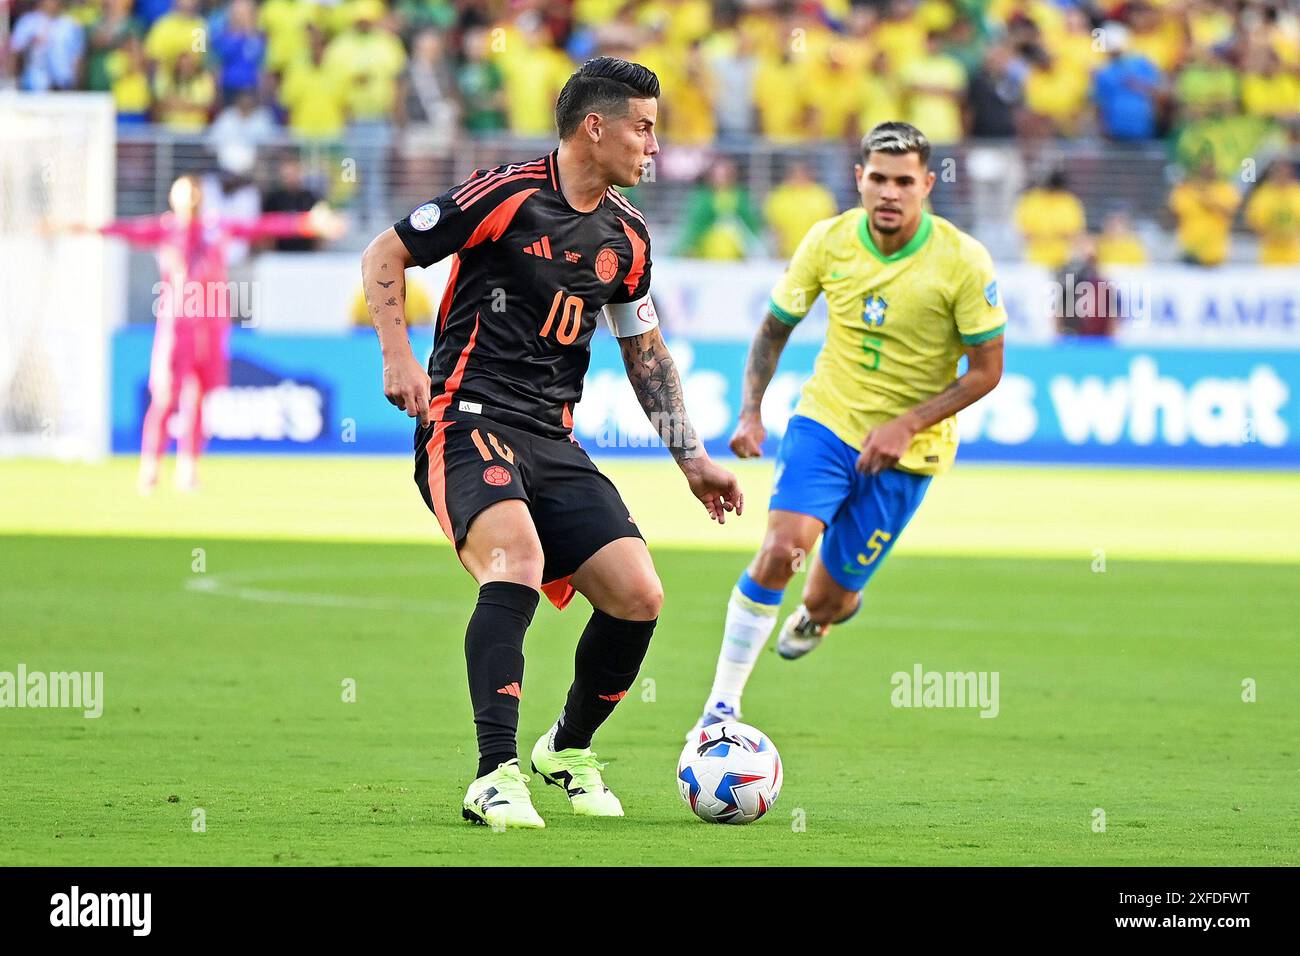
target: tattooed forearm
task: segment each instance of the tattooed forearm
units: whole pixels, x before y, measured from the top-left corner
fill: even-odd
[[[382,351],[394,354],[410,348],[406,334],[406,320],[404,305],[406,298],[405,269],[410,263],[408,252],[392,229],[376,238],[367,248],[362,258],[362,281],[369,314],[378,334]],[[394,278],[388,279],[380,278],[386,273]]]
[[[789,338],[792,328],[779,320],[769,312],[760,327],[750,348],[745,369],[741,415],[759,414],[764,394],[774,374],[781,354]]]
[[[684,395],[678,371],[659,330],[619,339],[624,364],[636,396],[651,423],[678,463],[703,456],[704,449],[686,413]]]
[[[955,414],[977,401],[992,390],[1001,378],[1003,366],[1003,343],[1001,337],[968,350],[969,362],[968,370],[947,386],[942,392],[912,408],[907,414],[918,431],[927,428]]]

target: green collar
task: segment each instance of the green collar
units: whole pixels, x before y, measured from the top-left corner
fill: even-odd
[[[865,248],[878,260],[885,263],[891,263],[907,257],[918,251],[927,240],[932,232],[932,220],[930,214],[923,210],[920,223],[912,238],[901,248],[892,254],[887,256],[881,253],[876,246],[871,236],[868,223],[869,215],[865,213],[860,220],[858,232],[860,240]]]

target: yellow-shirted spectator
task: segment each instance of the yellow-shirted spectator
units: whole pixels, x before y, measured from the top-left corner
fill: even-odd
[[[870,69],[861,73],[856,86],[859,109],[857,121],[859,132],[873,129],[882,122],[897,121],[903,114],[902,97],[898,82],[890,73],[885,53],[879,52]]]
[[[1086,220],[1084,207],[1078,198],[1067,189],[1064,174],[1056,170],[1047,179],[1043,186],[1029,189],[1020,198],[1015,206],[1014,219],[1025,243],[1025,259],[1054,271],[1062,267],[1069,259],[1079,237],[1086,231]]]
[[[670,102],[679,88],[685,85],[685,79],[688,51],[665,41],[661,34],[655,34],[651,40],[633,51],[630,58],[652,70],[660,78],[661,98],[665,103]]]
[[[1166,75],[1175,69],[1182,60],[1185,38],[1180,17],[1164,16],[1150,4],[1140,0],[1127,6],[1130,28],[1127,44],[1127,52],[1144,56]]]
[[[1232,221],[1240,202],[1240,196],[1231,184],[1219,179],[1212,158],[1201,163],[1196,172],[1172,190],[1169,199],[1169,206],[1177,220],[1177,236],[1187,261],[1204,266],[1215,266],[1225,262],[1229,254]]]
[[[364,18],[371,17],[376,21],[383,20],[387,10],[384,0],[341,0],[335,4],[325,6],[321,12],[324,24],[331,36],[341,34],[354,27]],[[379,2],[379,14],[374,16],[374,2]]]
[[[1276,53],[1268,49],[1261,49],[1257,54],[1241,81],[1242,110],[1248,115],[1286,121],[1300,115],[1300,76],[1293,72],[1283,70]]]
[[[717,134],[715,111],[716,81],[712,69],[698,43],[690,49],[682,75],[683,82],[674,85],[670,95],[661,89],[663,108],[659,117],[665,131],[663,135],[675,143],[683,145],[703,145],[713,142]]]
[[[1266,41],[1284,66],[1293,68],[1300,65],[1300,33],[1292,13],[1291,17],[1279,17],[1277,21],[1265,26]]]
[[[1073,66],[1040,51],[1039,55],[1030,60],[1031,65],[1025,80],[1023,92],[1025,109],[1047,120],[1054,134],[1065,136],[1075,135],[1089,98],[1090,77],[1087,72],[1081,72]]]
[[[147,33],[144,43],[144,52],[147,60],[157,64],[160,69],[168,71],[183,53],[205,54],[208,49],[208,40],[205,22],[198,14],[198,0],[176,0],[173,10],[156,20]]]
[[[108,54],[105,64],[118,121],[126,123],[148,123],[153,97],[141,42],[137,34],[128,34],[119,48]]]
[[[1038,28],[1042,41],[1051,46],[1065,31],[1065,18],[1060,8],[1048,0],[993,0],[988,5],[985,15],[988,21],[1001,27],[1005,27],[1015,18],[1026,18]]]
[[[284,72],[280,83],[279,100],[288,113],[288,126],[299,137],[317,140],[331,140],[339,138],[345,130],[347,119],[347,95],[346,78],[325,63],[325,40],[319,30],[312,28],[309,32],[309,50],[307,56],[290,64]]]
[[[1196,49],[1208,49],[1232,39],[1234,23],[1231,13],[1212,0],[1194,0],[1189,5],[1187,20],[1190,44]]]
[[[857,119],[863,105],[862,79],[865,71],[850,69],[835,50],[808,74],[804,89],[815,91],[809,102],[816,135],[822,139],[830,140],[861,137]]]
[[[777,142],[800,142],[810,138],[806,120],[807,108],[800,85],[803,68],[786,52],[778,57],[761,56],[753,80],[753,98],[758,111],[760,129],[763,136]]]
[[[1092,71],[1105,63],[1105,53],[1093,35],[1091,23],[1083,11],[1075,7],[1065,11],[1064,28],[1062,32],[1049,41],[1045,40],[1044,45],[1053,59],[1064,69],[1074,72],[1085,86],[1089,84]]]
[[[176,59],[174,66],[169,70],[159,69],[155,76],[155,96],[157,103],[157,119],[162,125],[175,132],[200,132],[206,128],[216,99],[216,85],[212,74],[204,68],[198,54],[183,52]]]
[[[892,0],[885,15],[871,34],[871,40],[877,49],[883,52],[892,70],[902,70],[913,60],[925,56],[928,30],[916,14],[915,4],[908,0]]]
[[[899,73],[899,81],[903,91],[906,121],[924,131],[931,144],[936,146],[953,145],[961,140],[964,132],[962,107],[967,81],[965,70],[957,59],[941,51],[940,35],[930,34],[925,53],[908,61]]]
[[[769,193],[764,205],[764,215],[777,241],[778,255],[782,258],[790,258],[810,227],[818,221],[834,217],[838,211],[833,195],[822,185],[813,180],[806,164],[799,162],[792,166],[783,181]]]
[[[693,43],[706,37],[712,29],[713,17],[712,4],[706,0],[651,0],[638,5],[637,14],[638,22],[661,30],[664,41],[679,48],[687,48]]]
[[[551,44],[549,37],[540,25],[524,30],[517,29],[506,42],[506,52],[494,59],[503,72],[508,128],[516,135],[545,136],[554,134],[554,104],[559,92],[575,68],[569,58]]]
[[[1123,209],[1111,211],[1105,218],[1102,231],[1096,241],[1096,248],[1098,264],[1103,267],[1112,266],[1136,266],[1148,264],[1148,257],[1145,245],[1133,229],[1128,213]]]
[[[323,11],[317,0],[266,0],[258,10],[258,27],[266,34],[267,46],[265,60],[266,67],[273,72],[280,72],[293,63],[307,58],[310,50],[309,26],[320,26],[323,18]]]
[[[1259,260],[1262,265],[1300,265],[1300,183],[1296,183],[1290,162],[1282,158],[1274,163],[1265,181],[1256,188],[1247,202],[1244,215],[1246,223],[1259,237]]]
[[[406,54],[400,39],[390,31],[378,25],[384,14],[384,8],[380,0],[358,0],[354,13],[356,17],[355,25],[330,41],[325,51],[324,64],[327,69],[334,71],[346,90],[349,119],[359,121],[385,120],[392,112],[397,92],[397,80],[406,63]]]
[[[625,6],[626,0],[574,0],[573,7],[573,14],[575,22],[579,24],[595,26],[606,24],[614,20],[621,8]]]
[[[916,17],[928,33],[944,33],[950,29],[956,21],[957,15],[950,0],[921,0],[916,10]]]
[[[865,36],[847,35],[833,36],[827,50],[827,57],[832,58],[856,75],[869,69],[878,52],[872,43]]]
[[[789,39],[784,33],[780,20],[767,10],[755,10],[742,13],[737,21],[737,29],[748,38],[756,55],[775,58],[789,50]]]
[[[434,308],[431,298],[419,281],[409,276],[406,279],[405,319],[408,325],[430,325],[434,315]],[[368,309],[363,286],[359,285],[351,303],[350,316],[352,323],[359,326],[372,326],[372,319]]]

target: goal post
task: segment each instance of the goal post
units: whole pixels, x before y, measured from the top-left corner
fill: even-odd
[[[124,279],[119,268],[111,268],[113,250],[98,234],[72,232],[69,227],[102,225],[114,215],[115,116],[111,97],[105,94],[32,94],[0,90],[0,457],[27,456],[91,460],[107,455],[110,447],[110,332],[122,319]]]

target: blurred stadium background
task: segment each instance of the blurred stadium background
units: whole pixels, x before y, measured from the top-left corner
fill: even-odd
[[[375,360],[359,295],[357,253],[373,235],[474,168],[541,152],[551,140],[553,97],[576,63],[597,52],[627,55],[654,67],[663,79],[662,152],[649,180],[630,194],[655,229],[656,296],[668,333],[683,343],[696,419],[715,449],[728,435],[744,347],[782,262],[811,222],[854,204],[852,161],[859,132],[887,116],[916,122],[936,143],[934,209],[977,236],[993,251],[1011,318],[1009,378],[964,419],[964,458],[1243,466],[1300,464],[1288,387],[1297,377],[1300,187],[1293,174],[1300,134],[1300,8],[1293,2],[1075,2],[1071,0],[832,2],[473,2],[111,0],[7,4],[7,140],[2,197],[9,248],[2,300],[11,311],[0,388],[10,404],[4,438],[36,430],[68,453],[130,452],[137,447],[158,274],[152,252],[39,232],[43,224],[160,213],[176,175],[203,175],[207,210],[235,220],[266,210],[302,210],[322,197],[348,215],[349,230],[335,243],[296,239],[236,245],[229,254],[236,326],[232,388],[209,399],[213,451],[403,452],[406,425],[375,400]],[[30,277],[43,275],[70,300],[68,312],[106,324],[103,389],[109,418],[84,445],[61,441],[86,413],[69,388],[37,373],[61,351],[36,356],[30,326],[40,306]],[[600,335],[578,432],[614,455],[644,429],[606,337]],[[822,312],[801,326],[768,402],[774,440],[820,340]],[[42,103],[73,101],[67,91],[97,91],[110,117],[61,122]],[[431,313],[445,278],[438,267],[417,276],[413,312]],[[75,381],[96,383],[98,351]]]
[[[89,556],[107,618],[143,656],[184,642],[152,621],[154,602],[204,621],[216,646],[233,633],[191,603],[234,597],[229,627],[255,633],[262,607],[278,606],[262,653],[288,631],[345,658],[355,650],[328,609],[388,610],[395,629],[430,586],[419,576],[377,584],[373,550],[275,551],[272,541],[416,544],[393,563],[437,564],[437,587],[470,600],[435,527],[410,482],[408,420],[383,401],[379,356],[360,296],[359,252],[373,235],[478,167],[535,156],[553,144],[553,98],[575,65],[595,54],[620,54],[656,69],[663,85],[660,157],[631,198],[653,229],[656,304],[684,377],[692,420],[721,459],[738,409],[744,352],[785,258],[811,223],[855,204],[852,169],[861,132],[885,118],[915,122],[935,143],[933,208],[990,247],[1009,313],[1007,373],[996,391],[962,415],[958,467],[936,485],[878,586],[887,640],[904,647],[928,626],[888,603],[910,593],[953,608],[943,639],[904,655],[981,650],[995,666],[1066,680],[1081,659],[1125,629],[1167,668],[1168,688],[1206,689],[1269,670],[1294,691],[1294,571],[1300,552],[1300,56],[1300,4],[1291,0],[883,0],[879,2],[532,0],[0,0],[0,297],[0,455],[0,531],[11,546],[4,576],[14,634],[47,634],[24,652],[122,664],[69,594],[68,555]],[[145,409],[158,268],[153,254],[62,228],[163,212],[172,181],[183,172],[204,176],[207,210],[233,220],[329,201],[348,221],[338,240],[277,240],[231,250],[232,377],[204,406],[210,446],[200,494],[134,495],[133,471]],[[575,433],[623,489],[670,585],[663,641],[690,640],[673,714],[655,734],[669,751],[706,687],[727,587],[761,533],[771,456],[826,328],[823,307],[798,327],[765,402],[769,457],[741,469],[752,513],[720,530],[706,529],[636,405],[607,330],[599,330]],[[1296,860],[1276,818],[1244,840],[1228,826],[1195,862]],[[416,355],[427,356],[447,263],[411,275]],[[191,550],[250,541],[207,592],[184,587]],[[1293,754],[1256,753],[1255,806],[1280,794]],[[1076,578],[1131,558],[1150,562],[1122,591],[1091,593]],[[1154,861],[1172,845],[1153,830],[1110,859],[1075,847],[1055,859]],[[981,576],[994,562],[1057,558],[1060,565],[1016,564],[983,601]],[[1294,706],[1263,729],[1223,721],[1256,743],[1296,724]],[[174,557],[110,543],[184,538]],[[905,820],[893,860],[989,858],[912,855]],[[1240,660],[1201,659],[1229,635]],[[389,689],[415,708],[423,699],[393,674]],[[1134,711],[1119,710],[1115,733],[1137,735]],[[1042,660],[1025,648],[1035,633],[1054,637]],[[460,710],[438,746],[460,747]],[[1036,859],[1012,839],[1000,860]],[[437,663],[454,699],[464,678]],[[39,809],[39,827],[58,828],[55,810]],[[1203,767],[1189,788],[1222,779]],[[313,579],[300,563],[334,565]],[[936,593],[930,571],[954,584]]]

